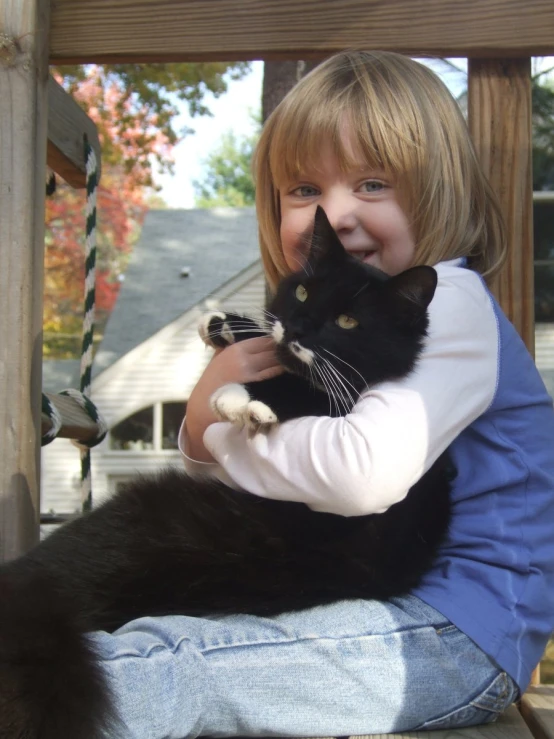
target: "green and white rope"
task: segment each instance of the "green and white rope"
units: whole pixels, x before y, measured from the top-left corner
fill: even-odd
[[[81,476],[82,508],[83,512],[92,508],[90,449],[101,442],[107,434],[108,427],[95,405],[90,399],[95,311],[96,216],[96,206],[98,179],[98,170],[96,156],[85,135],[84,149],[86,168],[86,230],[85,253],[85,282],[83,328],[80,370],[80,390],[72,389],[65,390],[58,394],[71,397],[81,406],[97,427],[97,432],[91,440],[73,440],[80,450],[81,460]],[[61,414],[47,396],[42,394],[42,412],[49,416],[52,426],[42,437],[42,446],[46,445],[55,439],[62,426]]]
[[[62,426],[62,419],[61,415],[55,406],[44,393],[42,396],[42,413],[47,415],[51,422],[51,428],[43,434],[41,441],[41,445],[44,446],[54,441]]]
[[[95,273],[96,251],[96,206],[98,179],[98,168],[95,154],[86,137],[84,141],[86,172],[86,231],[85,254],[85,284],[83,330],[80,371],[80,392],[86,399],[90,395],[91,383],[91,373],[93,354],[93,342],[95,311]],[[82,507],[83,511],[91,510],[92,504],[90,446],[79,443],[81,458],[81,481]]]

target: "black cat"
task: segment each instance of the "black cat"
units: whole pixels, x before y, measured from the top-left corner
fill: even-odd
[[[97,629],[112,630],[134,618],[146,615],[230,613],[274,614],[350,598],[386,598],[409,591],[429,567],[447,528],[450,514],[448,461],[444,455],[401,501],[380,515],[349,517],[313,512],[303,504],[268,500],[230,489],[217,480],[191,478],[179,470],[168,470],[152,477],[137,477],[121,492],[93,511],[62,527],[26,555],[0,568],[0,739],[99,739],[105,727],[112,738],[119,736],[107,688],[85,633]],[[268,310],[266,331],[276,339],[279,359],[288,371],[272,380],[246,386],[228,386],[217,393],[212,402],[220,416],[262,431],[274,422],[304,415],[340,415],[349,412],[362,390],[382,380],[403,377],[413,370],[427,333],[427,308],[436,288],[436,271],[420,266],[391,278],[346,254],[322,211],[318,210],[307,268],[283,280]],[[204,327],[204,338],[217,346],[260,334],[260,328],[249,319],[229,314],[213,314]]]

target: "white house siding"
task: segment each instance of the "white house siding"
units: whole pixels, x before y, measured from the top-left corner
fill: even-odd
[[[81,504],[80,481],[80,456],[78,448],[68,439],[58,438],[41,449],[41,512],[46,513],[52,512],[61,513],[68,513],[80,510]]]

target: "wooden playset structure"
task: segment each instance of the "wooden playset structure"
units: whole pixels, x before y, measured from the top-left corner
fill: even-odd
[[[532,352],[534,340],[531,143],[531,56],[554,55],[554,0],[478,0],[470,3],[451,0],[285,0],[121,0],[0,0],[0,553],[6,560],[19,555],[37,541],[39,521],[39,471],[41,424],[42,300],[43,274],[45,163],[75,187],[84,187],[83,134],[98,151],[98,141],[94,125],[48,74],[48,64],[89,63],[317,59],[346,48],[379,48],[419,56],[468,57],[468,122],[479,156],[499,199],[508,228],[509,260],[496,285],[496,295]],[[519,711],[513,706],[496,725],[456,731],[466,737],[496,735],[543,739],[554,736],[554,691],[546,686],[536,686],[522,700]],[[92,426],[70,400],[65,400],[66,436],[94,434]]]

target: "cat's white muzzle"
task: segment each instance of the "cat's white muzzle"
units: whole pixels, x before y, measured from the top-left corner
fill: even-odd
[[[301,346],[299,342],[293,341],[288,344],[290,351],[301,361],[310,366],[314,360],[314,352]]]

